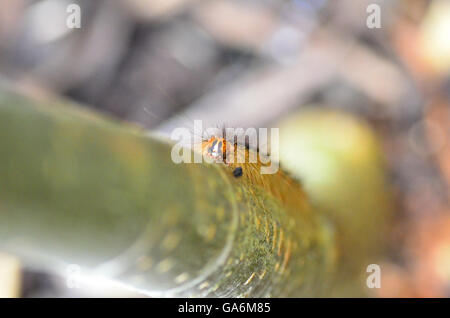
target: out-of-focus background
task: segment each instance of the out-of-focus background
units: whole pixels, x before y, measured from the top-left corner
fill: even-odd
[[[328,1],[324,0],[100,0],[96,1],[82,0],[1,0],[0,7],[0,77],[12,82],[14,86],[37,96],[62,95],[117,118],[136,123],[150,130],[168,134],[174,127],[190,127],[195,118],[212,125],[224,123],[237,127],[270,127],[306,106],[332,108],[347,111],[369,122],[381,139],[396,197],[394,233],[389,239],[389,254],[382,268],[382,288],[378,294],[383,297],[450,297],[450,206],[449,202],[450,158],[450,0]],[[24,296],[52,295],[52,280],[29,272],[24,277]],[[73,2],[81,7],[81,28],[69,29],[66,24],[67,8]],[[380,7],[380,29],[370,16]]]

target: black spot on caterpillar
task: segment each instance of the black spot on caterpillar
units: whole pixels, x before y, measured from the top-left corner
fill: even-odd
[[[233,172],[234,177],[241,177],[243,173],[242,168],[243,167],[238,167],[234,169]]]

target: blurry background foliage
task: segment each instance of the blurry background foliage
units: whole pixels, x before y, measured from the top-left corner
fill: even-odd
[[[450,2],[446,0],[330,1],[324,0],[208,0],[132,0],[128,1],[2,0],[0,14],[0,73],[17,87],[37,97],[63,95],[118,118],[137,123],[148,129],[165,134],[180,126],[191,127],[193,119],[203,119],[206,126],[221,123],[237,127],[277,127],[287,124],[288,138],[281,141],[298,150],[310,138],[301,127],[302,116],[297,114],[305,106],[348,112],[366,121],[379,135],[396,197],[393,234],[389,236],[389,254],[382,266],[382,286],[378,296],[450,296],[450,216],[449,193],[450,169]],[[82,28],[69,30],[65,24],[66,8],[73,1],[82,7]],[[380,4],[382,29],[366,28],[366,7],[372,3]],[[27,295],[42,292],[36,277],[31,275]],[[306,165],[312,161],[292,151],[285,155],[298,161]],[[337,116],[334,124],[345,130],[346,119]],[[346,183],[339,188],[345,198]],[[344,200],[340,209],[346,209]]]

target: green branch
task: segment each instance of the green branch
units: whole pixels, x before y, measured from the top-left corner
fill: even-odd
[[[64,102],[38,102],[5,90],[0,90],[0,248],[25,257],[28,261],[52,270],[63,271],[68,264],[77,264],[84,270],[110,277],[150,295],[167,296],[312,296],[327,295],[338,265],[332,227],[307,204],[295,208],[286,206],[257,184],[242,182],[221,165],[175,164],[171,161],[169,145],[156,139],[145,136],[145,132],[125,124],[118,123]]]

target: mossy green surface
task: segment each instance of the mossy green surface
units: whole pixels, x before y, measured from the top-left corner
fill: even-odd
[[[225,165],[187,164],[174,164],[170,157],[170,145],[146,136],[145,132],[128,125],[116,122],[64,102],[38,102],[9,91],[0,90],[0,248],[26,257],[30,261],[51,270],[63,270],[67,264],[78,264],[86,271],[116,279],[131,287],[153,296],[225,296],[234,297],[257,296],[320,296],[329,294],[331,279],[336,268],[336,243],[332,224],[307,203],[287,206],[259,185],[235,178]]]

